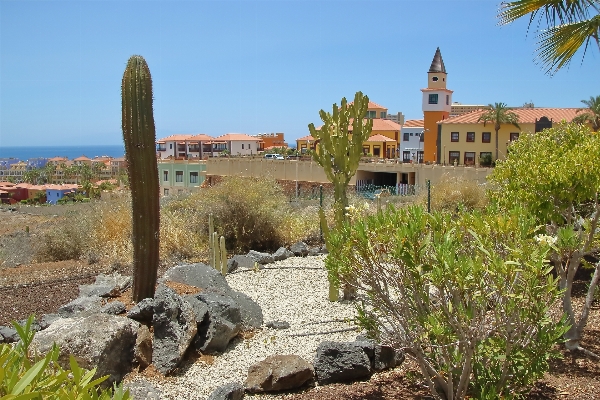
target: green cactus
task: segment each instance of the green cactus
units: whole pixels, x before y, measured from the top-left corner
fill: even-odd
[[[348,105],[346,99],[342,98],[340,107],[333,103],[333,114],[321,110],[319,114],[324,124],[320,129],[316,129],[312,123],[308,125],[310,133],[317,145],[316,150],[313,154],[313,158],[324,170],[328,178],[334,186],[334,219],[336,228],[340,228],[344,222],[346,212],[345,208],[348,206],[347,187],[351,179],[355,175],[362,152],[362,145],[369,137],[372,131],[373,120],[369,119],[365,121],[369,100],[367,96],[357,91],[353,104]],[[330,270],[329,283],[329,300],[335,302],[338,298],[338,277]],[[328,243],[328,229],[324,213],[321,208],[320,213],[321,226],[325,242]],[[347,286],[344,291],[346,298],[353,297],[353,292]]]
[[[220,238],[220,258],[221,262],[220,269],[223,276],[227,275],[227,254],[225,244],[225,239],[222,235]]]
[[[367,96],[357,91],[353,104],[348,105],[346,99],[342,98],[341,105],[338,109],[337,104],[333,104],[333,113],[326,112],[322,109],[319,114],[324,124],[320,129],[316,129],[312,123],[308,126],[311,135],[315,140],[317,146],[313,158],[324,170],[327,177],[334,186],[334,215],[336,227],[340,227],[345,218],[345,209],[348,205],[347,187],[351,179],[355,174],[362,154],[362,145],[370,136],[372,129],[373,121],[369,119],[365,121],[369,100]]]
[[[213,252],[212,267],[218,270],[220,269],[221,262],[220,259],[221,254],[219,250],[219,240],[217,232],[213,232],[213,236],[212,243]]]
[[[214,244],[213,240],[214,226],[213,214],[211,212],[209,215],[209,252],[208,256],[209,260],[209,265],[214,268],[215,268],[214,259]]]
[[[145,298],[150,298],[154,296],[159,259],[159,191],[158,172],[155,148],[155,127],[153,115],[153,100],[151,75],[147,64],[143,57],[134,55],[128,61],[122,80],[122,125],[128,170],[128,175],[132,198],[133,258],[133,284],[132,295],[133,301],[138,302]]]

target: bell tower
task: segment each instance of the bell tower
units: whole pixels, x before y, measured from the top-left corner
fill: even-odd
[[[438,121],[448,118],[451,110],[452,98],[453,91],[446,88],[447,80],[447,74],[439,47],[438,46],[428,72],[428,81],[427,88],[421,89],[422,93],[422,108],[424,116],[424,151],[423,158],[425,162],[440,162],[440,151],[438,144]]]

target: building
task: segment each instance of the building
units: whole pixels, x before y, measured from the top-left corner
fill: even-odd
[[[453,102],[451,106],[450,117],[454,117],[460,115],[472,112],[478,110],[483,109],[487,107],[487,105],[470,105],[462,104],[457,102]]]
[[[440,145],[437,156],[442,164],[471,165],[484,165],[495,159],[496,149],[496,142],[494,125],[489,123],[485,125],[478,120],[485,110],[478,110],[470,113],[445,119],[438,122],[439,128],[437,129]],[[515,108],[511,110],[518,116],[520,129],[511,124],[502,124],[498,134],[498,159],[505,159],[510,142],[518,139],[521,132],[537,133],[544,129],[549,128],[562,121],[572,121],[577,114],[577,108]]]
[[[424,120],[407,120],[401,127],[401,134],[398,153],[398,158],[401,158],[404,163],[423,163],[424,145]]]
[[[192,192],[199,189],[206,177],[206,161],[198,160],[182,160],[166,159],[164,160],[158,160],[158,165],[160,191],[163,196],[168,196],[172,195]]]
[[[213,152],[219,153],[225,150],[229,151],[229,154],[240,156],[257,154],[264,149],[263,145],[263,141],[261,138],[239,133],[229,133],[213,139]]]
[[[428,83],[427,88],[421,89],[422,93],[422,108],[424,116],[424,136],[423,147],[424,151],[423,158],[424,162],[436,162],[437,152],[438,154],[437,131],[438,122],[448,118],[450,114],[452,101],[452,95],[453,91],[447,89],[447,72],[441,54],[439,47],[438,47],[435,54],[428,72]]]
[[[288,144],[285,141],[284,137],[284,133],[260,133],[256,135],[250,135],[257,138],[263,141],[262,146],[264,150],[268,150],[274,148],[287,148]]]
[[[214,156],[213,143],[214,139],[210,136],[205,134],[176,134],[158,140],[156,149],[158,158],[163,159],[171,158],[176,159],[194,159],[192,158],[203,159],[207,156]]]

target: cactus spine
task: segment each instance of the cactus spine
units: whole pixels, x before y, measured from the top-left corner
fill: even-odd
[[[122,80],[122,126],[128,169],[128,174],[132,197],[133,259],[133,286],[132,293],[133,301],[137,302],[154,296],[159,259],[159,190],[158,173],[155,148],[155,127],[153,115],[153,100],[151,75],[147,64],[143,57],[134,55],[128,61]]]
[[[313,157],[318,164],[323,168],[329,180],[334,185],[334,218],[336,228],[340,229],[345,220],[346,207],[348,206],[347,187],[351,179],[356,172],[362,152],[362,143],[368,139],[372,130],[373,120],[365,120],[369,100],[367,96],[357,91],[353,104],[348,106],[346,98],[342,98],[340,107],[333,103],[332,113],[321,110],[319,114],[324,124],[319,130],[312,123],[308,126],[310,133],[317,145]],[[329,300],[335,302],[338,298],[338,277],[334,271],[329,270]],[[326,245],[328,240],[326,221],[322,209],[319,215]],[[350,288],[345,288],[346,297],[352,295]]]

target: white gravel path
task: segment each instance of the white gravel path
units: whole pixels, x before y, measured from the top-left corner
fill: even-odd
[[[358,334],[357,330],[345,330],[355,326],[350,321],[355,315],[354,305],[328,301],[328,286],[327,273],[324,267],[324,256],[302,258],[294,257],[268,265],[260,271],[249,270],[237,271],[227,276],[227,280],[232,289],[245,293],[261,306],[265,323],[275,320],[281,320],[289,323],[291,328],[279,330],[263,327],[252,337],[244,340],[236,338],[222,355],[215,356],[214,362],[210,365],[200,360],[191,365],[185,367],[177,374],[164,380],[151,382],[162,391],[161,399],[206,399],[215,388],[229,382],[236,381],[244,384],[249,366],[269,356],[277,354],[295,354],[312,363],[318,346],[323,341],[353,341]],[[319,334],[318,333],[346,329],[342,332]],[[258,399],[265,396],[255,395],[250,397]],[[308,336],[293,336],[308,334]]]

